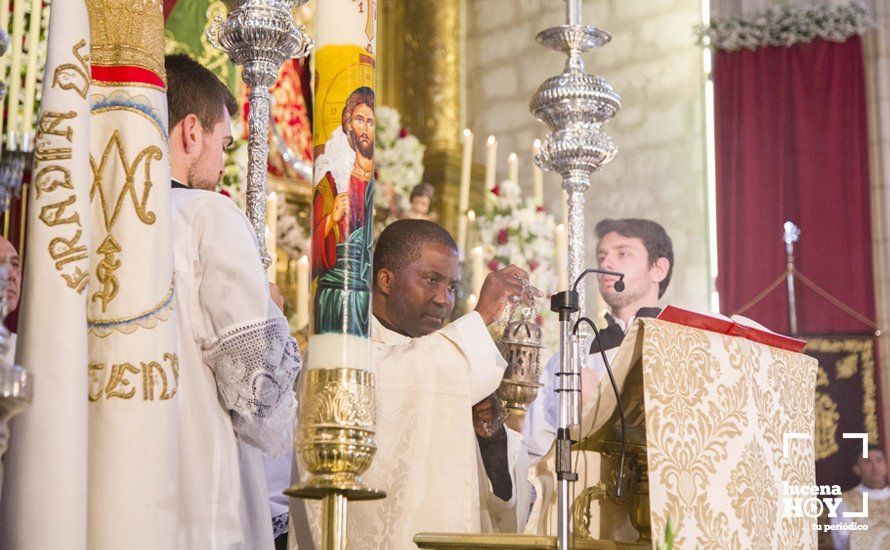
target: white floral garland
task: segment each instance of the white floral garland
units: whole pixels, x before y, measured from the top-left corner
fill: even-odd
[[[394,206],[402,211],[408,208],[411,191],[421,182],[424,170],[423,159],[426,148],[417,137],[409,134],[402,128],[400,114],[396,109],[385,106],[378,106],[375,110],[375,147],[374,158],[376,177],[375,205],[388,211]],[[386,192],[387,186],[394,192],[395,205],[389,203],[389,196]]]
[[[843,42],[854,35],[862,35],[876,24],[870,9],[863,0],[853,0],[849,4],[841,5],[818,4],[807,7],[797,7],[785,5],[768,9],[755,15],[743,17],[735,16],[711,20],[710,26],[697,28],[700,42],[720,50],[734,51],[742,49],[753,50],[765,46],[790,46],[819,39],[835,42]]]

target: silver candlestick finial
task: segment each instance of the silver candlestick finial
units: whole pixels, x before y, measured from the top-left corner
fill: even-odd
[[[306,56],[313,46],[313,41],[305,34],[303,25],[295,25],[292,15],[292,9],[305,3],[309,0],[224,0],[229,10],[228,17],[223,21],[220,17],[207,31],[208,38],[213,45],[228,54],[234,64],[243,66],[242,78],[250,89],[247,201],[247,213],[256,234],[263,264],[268,267],[272,261],[265,245],[266,212],[265,212],[270,106],[269,87],[276,82],[280,67],[287,59]]]
[[[569,283],[571,288],[585,268],[585,242],[584,213],[585,193],[590,185],[591,174],[614,158],[617,149],[611,140],[602,130],[602,125],[616,114],[621,106],[620,97],[603,78],[586,73],[580,54],[610,42],[611,37],[607,32],[581,23],[582,0],[566,0],[568,24],[547,29],[538,34],[537,39],[544,46],[568,55],[563,73],[546,80],[535,93],[530,103],[530,112],[551,129],[534,161],[543,170],[552,170],[562,175],[564,188],[568,195]],[[580,391],[579,339],[570,328],[569,317],[560,322],[560,349],[561,355],[559,399],[560,403],[556,458],[557,484],[557,537],[559,550],[567,550],[570,545],[569,529],[570,485],[577,477],[572,471],[570,455],[571,442],[579,440],[578,407]],[[578,292],[577,310],[585,311],[585,286],[582,281],[576,288]],[[586,326],[580,336],[587,342]]]

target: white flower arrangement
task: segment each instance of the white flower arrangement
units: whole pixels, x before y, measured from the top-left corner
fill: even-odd
[[[375,205],[387,211],[408,209],[411,190],[421,182],[424,170],[423,161],[425,146],[414,136],[409,134],[401,125],[401,116],[395,108],[380,106],[375,109],[376,123],[376,132],[374,157],[377,189],[375,196]],[[395,204],[389,201],[391,196]]]
[[[743,17],[734,16],[712,20],[708,26],[697,28],[700,41],[719,50],[733,51],[743,49],[753,50],[765,46],[790,46],[800,43],[808,43],[817,38],[835,42],[843,42],[853,35],[862,35],[876,24],[870,9],[863,0],[854,0],[844,5],[819,4],[805,7],[783,5],[768,9],[755,15]]]
[[[526,270],[529,274],[532,285],[541,290],[545,296],[544,301],[539,300],[537,324],[542,327],[544,348],[541,353],[542,365],[548,360],[551,353],[558,348],[558,326],[555,318],[544,304],[551,294],[557,291],[556,255],[554,233],[555,225],[554,218],[530,198],[524,198],[518,185],[510,180],[506,180],[486,194],[491,208],[478,217],[475,225],[489,270],[496,270],[513,264]]]
[[[495,270],[513,264],[528,271],[532,284],[548,295],[556,290],[557,279],[555,269],[554,218],[540,207],[536,206],[531,198],[522,198],[519,186],[510,180],[506,180],[494,189],[490,195],[492,207],[489,211],[479,216],[477,224],[478,232],[488,264],[488,269]]]

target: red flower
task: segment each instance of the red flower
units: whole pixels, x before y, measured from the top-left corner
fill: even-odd
[[[506,229],[501,229],[498,233],[496,238],[499,245],[503,245],[507,243],[508,241],[508,234]]]
[[[531,260],[528,265],[530,271],[534,272],[539,266],[540,265],[538,261],[532,260]]]
[[[536,208],[536,212],[544,212],[545,210],[545,209],[542,205],[538,205]]]
[[[540,327],[541,327],[543,323],[543,319],[541,315],[540,314],[536,316],[535,320],[535,324]]]
[[[496,271],[500,268],[499,263],[497,260],[491,260],[487,265],[490,271]]]
[[[219,191],[219,193],[227,197],[231,198],[231,194],[225,188],[221,188]]]
[[[495,196],[499,196],[500,195],[500,191],[499,186],[496,186],[491,189],[491,193],[495,195]]]
[[[399,138],[403,138],[407,137],[410,133],[408,129],[406,128],[401,128],[399,132]]]

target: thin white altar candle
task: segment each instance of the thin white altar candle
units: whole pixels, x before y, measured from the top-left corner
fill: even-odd
[[[9,28],[9,21],[10,17],[8,1],[0,1],[0,28],[7,31]],[[4,82],[8,81],[6,75],[9,55],[0,56],[0,81]],[[2,136],[5,121],[5,117],[0,116],[0,136]],[[0,113],[2,113],[4,108],[5,96],[0,101]],[[0,140],[0,145],[2,145],[2,140]]]
[[[508,157],[508,177],[514,184],[518,185],[518,157],[515,152],[511,152]]]
[[[486,191],[489,191],[496,186],[496,173],[497,151],[497,139],[492,135],[488,137],[486,145],[486,161],[485,184]]]
[[[10,16],[9,7],[9,2],[5,1],[0,2],[0,28],[8,32],[9,28],[9,20]],[[0,80],[6,82],[6,71],[8,63],[8,56],[6,55],[0,57]]]
[[[40,33],[43,4],[43,0],[31,0],[30,20],[28,32],[28,47],[24,93],[24,107],[21,128],[22,136],[28,136],[27,143],[23,141],[22,145],[30,149],[33,144],[33,130],[34,106],[36,97],[37,61],[38,52],[40,45]]]
[[[8,102],[8,124],[7,131],[13,136],[14,142],[7,142],[7,149],[14,150],[18,149],[18,140],[20,140],[19,107],[21,92],[21,78],[22,46],[24,31],[24,21],[25,7],[24,0],[15,0],[13,11],[13,31],[11,41],[11,52]]]
[[[473,247],[471,254],[472,258],[472,290],[475,295],[479,295],[485,279],[487,275],[487,270],[484,265],[483,249],[481,246]]]
[[[308,325],[309,321],[310,286],[309,261],[308,256],[303,255],[297,262],[297,288],[296,321],[296,327],[298,330]]]
[[[558,291],[569,289],[568,264],[568,242],[566,226],[562,224],[558,224],[554,230],[556,249],[556,262],[558,278]]]
[[[544,201],[543,188],[543,172],[534,161],[534,157],[541,152],[541,142],[539,139],[535,139],[532,146],[532,160],[533,188],[534,200],[536,206],[542,206]]]
[[[458,248],[460,260],[463,260],[465,253],[467,234],[467,214],[469,206],[469,198],[471,178],[473,135],[469,129],[465,129],[462,136],[463,148],[460,185],[459,203],[458,234]]]

